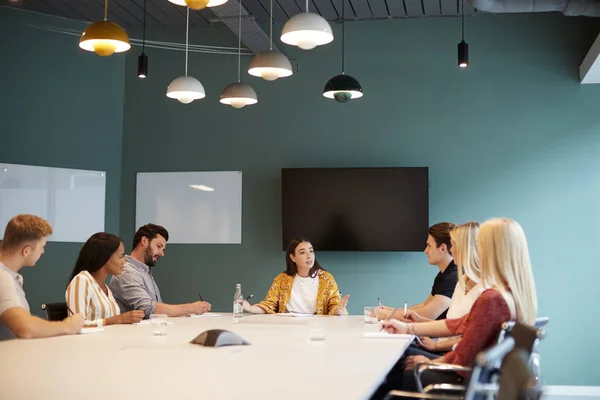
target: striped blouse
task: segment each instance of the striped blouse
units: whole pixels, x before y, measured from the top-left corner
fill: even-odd
[[[86,322],[86,325],[90,324],[92,325],[103,326],[106,319],[120,314],[120,309],[112,294],[111,290],[107,286],[108,296],[104,292],[91,274],[87,271],[83,271],[74,277],[68,286],[65,295],[68,308],[75,313],[81,314]]]

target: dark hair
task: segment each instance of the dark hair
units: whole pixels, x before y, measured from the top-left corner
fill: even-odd
[[[132,249],[134,249],[138,246],[144,236],[150,241],[160,235],[164,237],[167,242],[169,239],[169,235],[167,230],[163,227],[159,225],[151,224],[152,223],[141,226],[137,231],[134,236]]]
[[[297,237],[292,240],[289,244],[286,250],[286,269],[285,273],[290,276],[295,276],[297,272],[297,267],[295,263],[291,259],[290,255],[295,255],[295,251],[299,244],[303,242],[312,243],[309,239],[302,237]],[[325,270],[320,266],[315,257],[313,266],[309,272],[309,276],[313,278],[316,276],[319,270]]]
[[[436,247],[439,248],[442,244],[446,244],[447,249],[449,250],[451,246],[451,240],[450,233],[455,226],[455,224],[448,222],[441,222],[431,226],[428,230],[429,235],[432,236],[436,243]]]
[[[70,277],[69,282],[78,274],[83,271],[87,271],[91,273],[96,272],[106,264],[114,253],[117,251],[122,242],[120,238],[112,234],[103,232],[99,232],[91,236],[86,242],[81,249],[73,270]]]

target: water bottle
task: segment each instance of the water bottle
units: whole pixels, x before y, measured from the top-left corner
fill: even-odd
[[[239,323],[242,319],[243,315],[243,302],[244,300],[242,294],[241,288],[241,284],[236,284],[236,290],[234,295],[233,304],[233,323],[235,324]]]

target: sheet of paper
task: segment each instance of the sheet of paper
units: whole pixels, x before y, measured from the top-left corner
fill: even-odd
[[[210,313],[198,314],[191,314],[190,317],[195,318],[201,318],[218,317],[222,317],[222,314],[218,313],[212,313],[208,312]]]
[[[104,328],[102,327],[95,327],[97,326],[91,327],[93,326],[86,327],[84,326],[81,331],[80,333],[82,334],[86,334],[102,332],[104,331]]]
[[[139,322],[134,324],[135,325],[150,325],[150,320],[143,320]],[[168,326],[169,325],[171,325],[174,323],[171,321],[167,321]]]
[[[410,340],[412,341],[414,337],[413,335],[405,334],[391,334],[384,331],[379,331],[381,332],[363,332],[362,335],[363,338],[389,339],[399,339]]]
[[[275,315],[283,317],[312,317],[313,315],[313,314],[295,313],[279,313],[275,314]]]

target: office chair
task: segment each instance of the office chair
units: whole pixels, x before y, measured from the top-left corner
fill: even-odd
[[[428,363],[419,364],[415,369],[415,377],[417,381],[417,386],[420,391],[415,393],[395,390],[388,393],[386,399],[400,398],[452,400],[475,400],[492,399],[497,395],[503,394],[502,400],[520,400],[524,398],[538,400],[541,395],[541,391],[529,366],[528,361],[535,341],[544,337],[544,331],[518,323],[513,325],[509,335],[505,335],[504,340],[485,352],[480,353],[476,359],[474,368],[451,365]],[[421,376],[426,371],[450,371],[454,372],[467,371],[473,371],[467,386],[448,384],[437,384],[429,385],[423,388],[421,384]],[[518,379],[502,379],[503,375],[511,376],[507,369],[515,369]],[[518,397],[509,397],[517,392]]]
[[[516,348],[507,354],[503,361],[499,379],[499,388],[495,400],[539,400],[542,394],[542,390],[529,367],[529,356],[525,349]]]
[[[41,304],[41,308],[46,311],[47,321],[60,321],[68,317],[67,305],[65,301],[60,303],[51,303]]]
[[[531,351],[528,363],[529,366],[534,375],[536,382],[541,382],[541,357],[537,349],[539,342],[543,337],[538,337],[534,342]],[[506,335],[510,334],[511,330],[515,323],[513,322],[506,322],[502,325],[502,329],[499,335],[498,342],[502,341]],[[549,317],[538,317],[535,321],[535,328],[542,328],[546,326],[549,322]]]

